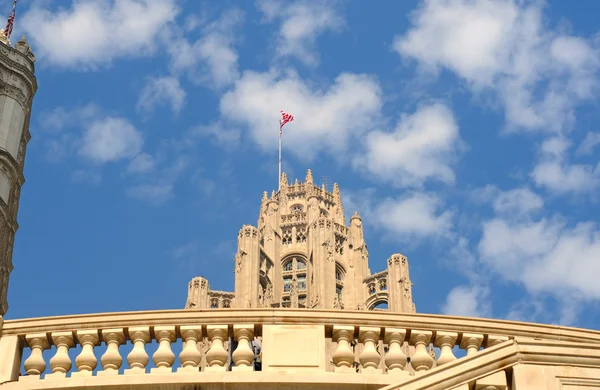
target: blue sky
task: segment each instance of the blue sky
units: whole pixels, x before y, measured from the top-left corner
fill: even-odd
[[[547,322],[598,328],[600,289],[600,229],[597,191],[600,186],[600,146],[599,109],[600,29],[594,16],[600,13],[598,1],[427,0],[423,1],[223,1],[20,1],[13,40],[26,33],[37,57],[38,92],[35,98],[20,210],[9,292],[9,318],[115,311],[184,308],[188,281],[195,276],[207,276],[213,289],[233,290],[233,261],[237,232],[243,224],[256,224],[261,194],[277,185],[277,122],[280,109],[297,117],[284,131],[284,171],[300,180],[311,167],[316,181],[340,184],[347,215],[357,209],[365,221],[372,273],[385,269],[385,260],[396,251],[408,256],[417,311]],[[7,16],[11,2],[0,2]]]

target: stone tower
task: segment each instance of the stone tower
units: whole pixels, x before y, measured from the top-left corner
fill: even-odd
[[[238,249],[234,259],[235,293],[210,290],[207,279],[199,277],[190,281],[186,308],[194,309],[235,307],[240,308],[274,307],[338,309],[355,310],[375,310],[386,304],[389,311],[415,313],[407,258],[400,254],[393,254],[388,260],[386,270],[371,274],[361,217],[355,212],[347,226],[339,186],[335,183],[331,192],[324,187],[314,184],[312,173],[309,169],[304,182],[289,183],[285,173],[281,176],[280,189],[269,197],[266,191],[262,196],[257,227],[244,225],[238,235]]]
[[[0,315],[4,316],[8,308],[7,293],[10,274],[13,268],[12,257],[15,234],[18,228],[17,218],[21,188],[25,181],[23,170],[27,143],[30,139],[29,124],[33,98],[37,90],[37,83],[34,73],[34,67],[35,57],[24,36],[12,47],[4,36],[4,32],[0,29],[0,162]]]

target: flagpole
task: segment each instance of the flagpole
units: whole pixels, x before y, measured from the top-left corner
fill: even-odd
[[[280,119],[279,123],[280,127],[279,138],[279,155],[278,168],[279,166],[278,173],[278,189],[280,189],[281,180],[281,176],[282,172],[281,173],[282,165],[282,124]]]

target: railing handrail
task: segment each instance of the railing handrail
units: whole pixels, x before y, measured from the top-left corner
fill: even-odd
[[[600,343],[600,331],[563,326],[493,319],[426,314],[416,314],[367,311],[310,309],[240,309],[231,308],[227,309],[167,310],[97,313],[5,320],[0,335],[17,335],[22,336],[26,334],[74,330],[120,328],[151,325],[163,326],[168,325],[180,326],[201,324],[205,325],[218,324],[251,323],[256,325],[271,324],[304,324],[366,326],[403,328],[408,330],[415,329],[430,331],[448,331],[462,333],[473,333],[563,341]]]

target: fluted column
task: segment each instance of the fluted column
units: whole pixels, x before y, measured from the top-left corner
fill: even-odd
[[[24,365],[27,377],[20,377],[19,380],[27,378],[36,379],[40,379],[40,375],[46,370],[46,364],[42,355],[43,351],[49,348],[49,344],[47,336],[45,333],[39,333],[37,334],[29,334],[25,336],[27,344],[31,349],[31,355],[25,360]]]
[[[477,334],[463,333],[460,345],[460,348],[466,349],[467,356],[471,356],[477,353],[482,344],[484,336],[481,334]]]
[[[119,346],[124,343],[124,333],[123,329],[115,328],[117,329],[103,329],[101,333],[103,341],[106,343],[107,347],[106,351],[101,357],[101,362],[103,370],[97,372],[97,376],[103,376],[118,375],[118,370],[122,364],[122,357],[119,351]]]
[[[178,372],[198,372],[201,359],[201,354],[197,346],[197,342],[202,339],[202,330],[200,326],[181,326],[180,331],[183,342],[183,347],[179,357],[180,362],[182,366],[177,369]]]
[[[376,327],[359,327],[359,342],[364,344],[364,347],[359,357],[359,360],[362,367],[362,373],[382,373],[379,369],[379,365],[381,361],[381,356],[377,350],[377,346],[379,341],[381,329]]]
[[[149,361],[149,357],[145,349],[145,345],[151,341],[150,332],[150,327],[132,327],[128,329],[129,338],[134,346],[126,358],[130,369],[123,370],[125,375],[136,374],[146,374],[146,367]]]
[[[68,354],[68,349],[74,346],[74,341],[73,332],[51,332],[51,338],[53,343],[57,348],[55,355],[50,360],[50,366],[52,370],[52,373],[45,376],[44,380],[66,378],[67,373],[72,367],[71,359]]]
[[[155,339],[160,345],[153,355],[152,359],[156,367],[151,369],[149,373],[168,373],[172,372],[172,366],[175,360],[175,355],[171,348],[171,343],[176,341],[175,330],[175,326],[163,326],[154,328]]]
[[[333,325],[333,341],[337,343],[337,347],[332,356],[332,359],[335,365],[334,372],[356,372],[353,367],[354,361],[354,352],[350,345],[350,344],[354,339],[354,326],[341,326]]]
[[[406,335],[406,330],[397,328],[386,328],[385,331],[384,341],[388,346],[388,351],[385,357],[385,365],[386,365],[388,374],[401,375],[409,373],[404,370],[407,362],[407,358],[402,349],[402,345],[404,342]]]
[[[213,372],[226,371],[227,367],[228,353],[224,346],[224,341],[228,336],[228,325],[207,325],[207,332],[211,347],[206,354],[207,366],[205,370],[207,372]]]
[[[97,365],[97,359],[94,353],[94,346],[99,345],[100,340],[99,335],[97,330],[85,330],[81,331],[77,331],[76,334],[78,340],[82,347],[80,354],[76,357],[75,361],[78,372],[73,372],[70,377],[87,376],[93,376],[93,371]]]
[[[234,325],[233,329],[235,338],[238,343],[236,350],[232,353],[232,358],[235,365],[232,369],[232,371],[253,371],[254,369],[253,363],[254,359],[254,353],[250,345],[250,340],[252,340],[254,336],[254,324],[244,324],[242,325]]]
[[[453,332],[447,332],[437,331],[435,339],[434,346],[440,348],[440,355],[435,365],[438,366],[448,363],[457,359],[453,353],[452,349],[454,348],[456,341],[458,337],[458,334]]]
[[[418,374],[427,371],[433,366],[434,360],[429,354],[427,350],[427,346],[430,342],[432,337],[432,331],[416,330],[411,330],[410,343],[415,346],[415,353],[411,359],[411,364],[417,375]]]

